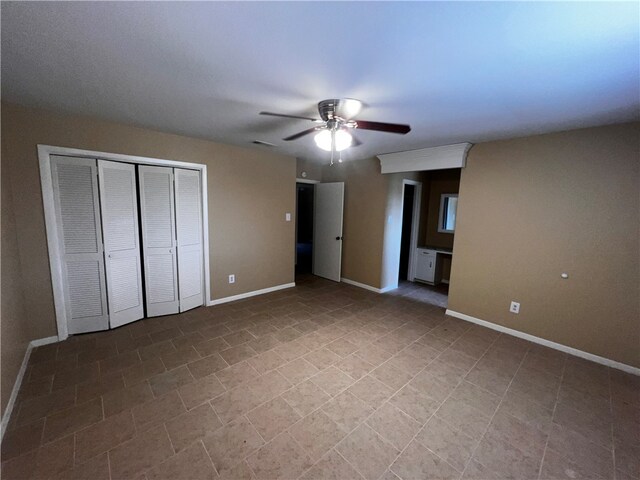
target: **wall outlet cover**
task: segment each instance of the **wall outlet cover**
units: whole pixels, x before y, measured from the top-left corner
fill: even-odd
[[[510,305],[510,312],[513,313],[518,314],[519,312],[520,307],[520,303],[513,301],[512,301]]]
[[[235,283],[235,276],[236,275],[233,274],[229,275],[228,280],[229,284],[231,284]]]

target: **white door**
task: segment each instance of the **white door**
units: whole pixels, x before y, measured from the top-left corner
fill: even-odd
[[[109,329],[109,321],[107,305],[103,250],[98,195],[98,180],[96,160],[92,159],[57,156],[51,156],[55,210],[57,218],[59,249],[63,273],[67,328],[69,334],[75,334]]]
[[[339,181],[334,183],[320,183],[315,185],[314,208],[313,268],[313,274],[339,282],[341,277],[341,263],[343,220],[344,192],[344,183]]]
[[[169,167],[140,166],[138,172],[142,229],[142,237],[147,317],[163,315],[179,313],[179,303],[178,296],[176,238],[173,178],[173,169]]]
[[[141,270],[135,168],[132,164],[98,160],[100,195],[103,229],[106,275],[108,296],[110,327],[114,328],[144,317]]]
[[[202,197],[199,171],[175,168],[174,172],[175,186],[176,221],[178,257],[178,280],[180,313],[204,304],[204,291],[202,211]]]

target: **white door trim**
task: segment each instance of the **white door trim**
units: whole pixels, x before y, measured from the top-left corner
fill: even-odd
[[[316,180],[307,179],[301,178],[296,178],[296,183],[312,184],[316,184],[321,183],[320,181]]]
[[[418,233],[420,218],[420,214],[422,194],[422,182],[407,179],[403,179],[403,188],[402,195],[403,203],[402,208],[404,211],[404,192],[407,185],[414,185],[414,195],[412,215],[412,222],[410,238],[409,268],[408,269],[408,280],[413,282],[415,279],[415,268],[416,254],[418,239]]]
[[[165,166],[190,169],[200,171],[202,199],[203,225],[203,239],[205,298],[205,305],[211,301],[209,251],[208,216],[207,165],[179,161],[95,151],[38,144],[38,153],[48,251],[58,333],[58,337],[61,341],[69,337],[66,323],[67,313],[64,298],[62,260],[60,254],[60,247],[58,239],[58,227],[56,218],[50,156],[55,155],[86,157],[94,160],[99,159],[146,165]]]

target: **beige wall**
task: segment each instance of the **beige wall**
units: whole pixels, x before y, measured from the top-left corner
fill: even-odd
[[[640,230],[640,123],[578,130],[476,145],[471,150],[462,173],[449,300],[449,309],[640,368]],[[520,315],[509,314],[508,309],[511,299],[521,303]],[[560,278],[562,271],[569,274],[567,281]]]
[[[261,150],[224,145],[198,139],[169,134],[81,117],[62,115],[2,103],[2,154],[3,184],[6,175],[13,197],[13,208],[23,291],[30,292],[26,315],[30,320],[31,339],[56,335],[56,331],[36,145],[43,144],[200,163],[208,166],[210,256],[211,288],[214,299],[288,283],[294,281],[294,221],[285,222],[285,212],[295,213],[295,192],[296,162],[294,158],[267,153]],[[236,274],[236,284],[227,284],[227,275]],[[5,208],[3,204],[3,234]]]
[[[1,175],[1,256],[0,324],[1,352],[0,360],[1,364],[0,385],[1,394],[0,403],[1,407],[0,411],[4,414],[17,375],[24,357],[28,343],[31,340],[25,300],[21,287],[22,281],[17,239],[13,211],[13,203],[8,175],[3,164]]]
[[[444,248],[453,248],[454,238],[454,234],[444,233],[438,232],[439,214],[441,195],[449,193],[458,193],[460,181],[460,169],[448,169],[446,170],[441,170],[426,172],[429,184],[428,191],[428,202],[426,224],[424,230],[425,234],[418,243],[421,245]]]

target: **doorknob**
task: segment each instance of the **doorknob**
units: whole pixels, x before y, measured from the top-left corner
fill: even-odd
[[[336,240],[342,240],[342,237],[338,236],[337,235]]]

